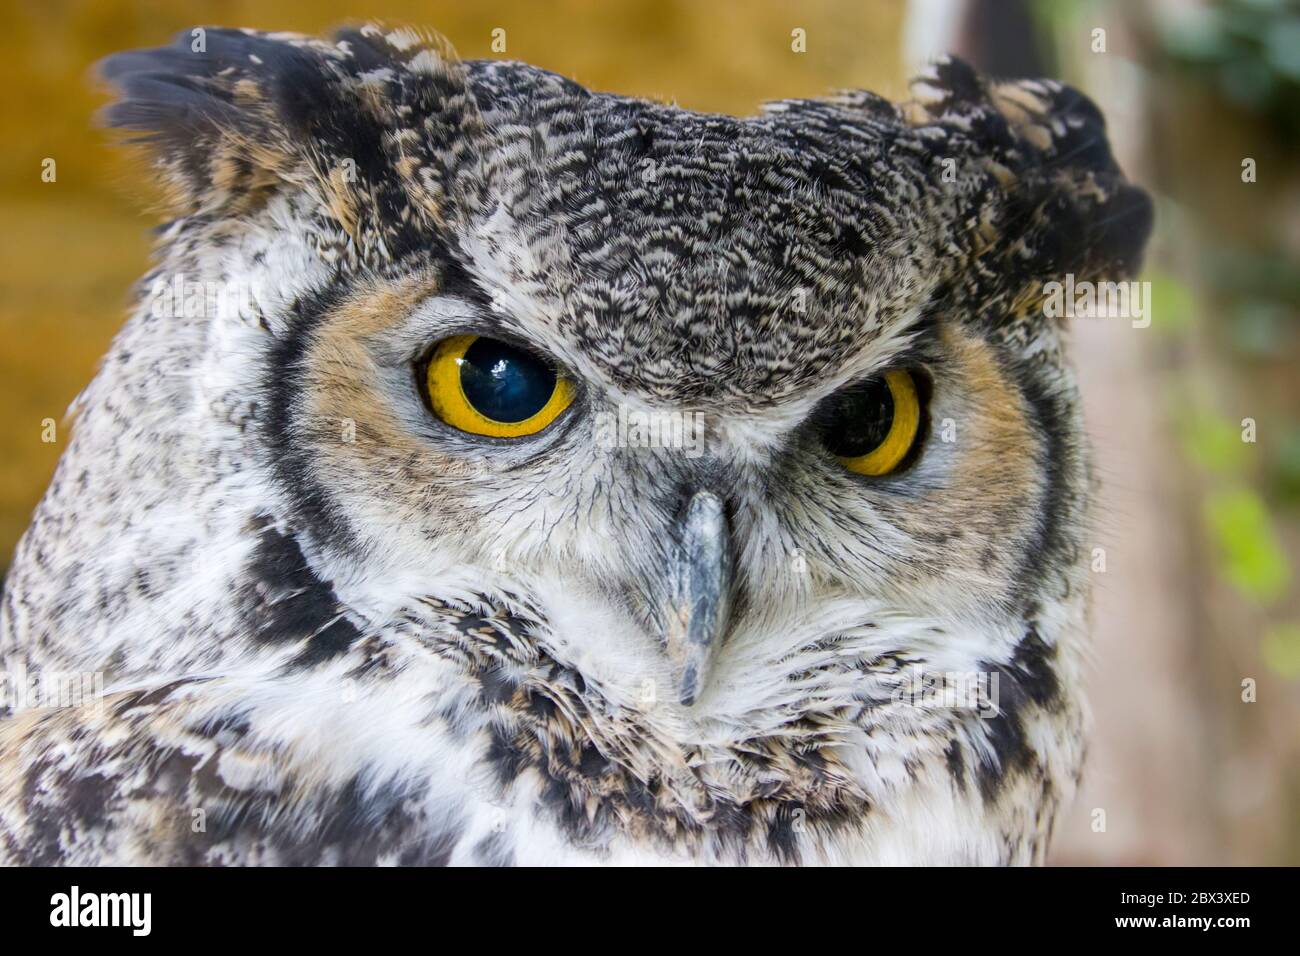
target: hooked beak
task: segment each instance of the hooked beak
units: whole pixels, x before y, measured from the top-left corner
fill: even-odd
[[[677,540],[671,555],[670,579],[672,586],[665,638],[669,657],[674,669],[680,702],[686,706],[694,704],[706,677],[713,650],[725,629],[730,611],[734,568],[730,530],[722,501],[710,491],[702,490],[692,495],[677,525]]]

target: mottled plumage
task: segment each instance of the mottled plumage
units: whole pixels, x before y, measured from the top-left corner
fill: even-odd
[[[1043,283],[1062,277],[1116,281],[1134,272],[1150,223],[1149,201],[1115,167],[1094,105],[1054,81],[985,82],[956,60],[937,64],[900,106],[866,93],[771,104],[756,118],[717,116],[601,93],[523,63],[457,61],[438,40],[370,27],[323,39],[212,29],[199,53],[186,33],[170,48],[111,56],[103,72],[121,93],[106,119],[144,138],[177,205],[134,313],[75,409],[75,434],[7,576],[0,628],[5,670],[103,673],[108,693],[99,706],[0,712],[0,860],[21,863],[1039,862],[1082,763],[1089,473],[1077,397],[1059,323],[1042,315]],[[520,440],[475,439],[432,418],[412,372],[434,341],[469,331],[528,344],[577,381],[579,397],[554,427]],[[683,503],[703,488],[722,501],[730,541],[728,622],[693,704],[682,704],[665,640]],[[850,474],[819,443],[812,424],[830,395],[900,363],[926,370],[927,428],[913,463],[885,479]],[[702,415],[704,450],[608,447],[594,439],[597,416],[619,408]],[[914,705],[899,691],[914,671],[996,675],[997,713]],[[231,308],[159,309],[175,277],[240,292]]]

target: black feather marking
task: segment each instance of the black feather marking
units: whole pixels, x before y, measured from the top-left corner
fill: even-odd
[[[995,801],[1003,786],[1012,775],[1027,771],[1035,762],[1037,754],[1028,740],[1026,722],[1034,708],[1049,709],[1059,701],[1061,688],[1054,666],[1056,649],[1047,645],[1038,634],[1036,627],[1031,626],[1017,647],[1010,661],[1004,665],[985,665],[985,669],[999,677],[996,705],[999,713],[982,721],[991,755],[982,754],[976,769],[976,776],[982,798],[987,802]]]
[[[362,634],[347,617],[332,587],[313,572],[297,540],[271,526],[262,531],[246,573],[248,581],[246,611],[253,638],[263,644],[295,643],[306,640],[306,647],[293,663],[297,667],[310,667],[344,653]]]

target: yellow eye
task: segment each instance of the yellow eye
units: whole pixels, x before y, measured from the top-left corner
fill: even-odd
[[[436,346],[428,362],[425,380],[426,393],[433,413],[445,423],[467,433],[498,438],[515,438],[535,434],[549,425],[572,403],[575,392],[572,382],[558,373],[552,365],[532,353],[502,341],[474,335],[461,335],[445,339]]]
[[[868,476],[883,476],[895,471],[907,458],[918,437],[921,421],[921,406],[916,381],[912,374],[903,370],[893,370],[834,397],[823,412],[821,432],[823,443],[851,471]]]

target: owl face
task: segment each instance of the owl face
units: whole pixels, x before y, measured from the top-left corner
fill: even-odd
[[[279,481],[347,579],[358,555],[372,592],[409,601],[436,580],[524,596],[545,621],[563,620],[565,654],[583,654],[588,678],[616,682],[627,692],[694,697],[724,690],[729,641],[747,632],[776,659],[836,629],[854,629],[884,606],[912,619],[998,626],[1017,617],[1049,569],[1039,566],[1053,494],[1081,501],[1085,476],[1078,446],[1054,444],[992,344],[915,306],[889,327],[853,329],[858,344],[839,367],[824,358],[816,384],[788,392],[778,383],[746,405],[730,379],[761,374],[735,357],[721,361],[715,378],[701,374],[692,358],[637,351],[666,376],[675,364],[703,395],[676,402],[662,393],[679,385],[657,376],[638,386],[638,372],[598,361],[564,319],[548,324],[552,304],[519,300],[505,313],[488,293],[449,294],[434,278],[365,280],[322,311],[291,363],[275,362],[273,401],[284,403],[270,444]],[[681,643],[698,600],[722,606],[696,660]],[[772,337],[788,339],[788,355],[800,355],[800,327],[789,317],[762,342],[732,328],[741,349],[765,350]],[[515,408],[477,384],[495,371],[502,391],[527,387],[530,368],[543,371]],[[860,463],[883,445],[892,429],[897,450],[879,474],[863,473]],[[493,423],[546,419],[535,432],[502,437]],[[1045,461],[1064,454],[1063,483],[1053,486]],[[806,374],[788,362],[771,374],[777,381]],[[695,535],[692,522],[711,500],[708,528]],[[437,357],[447,342],[458,357]]]
[[[123,90],[109,123],[145,132],[185,214],[164,233],[164,270],[252,289],[244,308],[168,328],[144,310],[129,337],[168,336],[149,353],[204,386],[215,427],[205,449],[238,472],[247,512],[323,586],[353,638],[371,634],[452,666],[477,693],[459,711],[490,727],[504,788],[527,765],[570,805],[625,829],[719,829],[741,805],[764,827],[793,805],[842,821],[927,772],[996,804],[1001,780],[1020,772],[1034,788],[1071,767],[1033,754],[1036,721],[1065,733],[1076,712],[1064,685],[1081,625],[1088,475],[1073,380],[1062,355],[1062,330],[1041,314],[1042,283],[1065,273],[1113,278],[1134,268],[1150,215],[1144,197],[1121,180],[1089,102],[1055,83],[987,84],[958,62],[938,65],[904,107],[864,94],[773,104],[758,118],[713,116],[591,91],[521,63],[456,62],[431,40],[364,27],[331,41],[209,30],[201,57],[181,47],[111,58],[104,73]],[[1004,675],[1002,721],[899,703],[898,680],[909,669]],[[282,565],[255,553],[248,565],[254,583]]]

